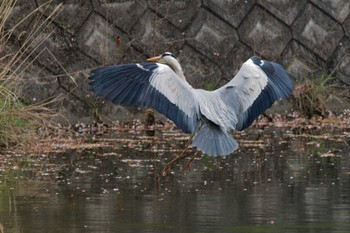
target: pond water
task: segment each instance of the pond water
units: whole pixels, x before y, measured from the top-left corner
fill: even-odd
[[[184,162],[174,168],[172,173],[165,177],[161,176],[161,170],[170,159],[180,152],[186,143],[188,137],[175,131],[159,132],[153,137],[146,137],[141,133],[122,133],[114,135],[108,135],[93,142],[84,141],[85,147],[40,154],[33,158],[41,162],[30,166],[30,161],[22,162],[22,169],[0,172],[0,232],[60,232],[185,232],[221,232],[253,233],[260,232],[282,232],[286,233],[303,232],[333,233],[350,232],[350,135],[349,130],[329,129],[325,130],[301,130],[295,133],[292,129],[271,127],[264,130],[252,129],[236,135],[241,149],[230,156],[222,158],[204,157],[195,160],[190,171],[182,172],[181,167]],[[195,152],[189,151],[189,156]]]

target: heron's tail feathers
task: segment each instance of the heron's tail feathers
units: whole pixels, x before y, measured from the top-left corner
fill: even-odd
[[[222,131],[218,126],[205,124],[197,133],[194,138],[192,144],[194,146],[199,150],[206,154],[213,156],[222,156],[227,155],[233,152],[238,148],[238,144],[234,138],[230,135]]]

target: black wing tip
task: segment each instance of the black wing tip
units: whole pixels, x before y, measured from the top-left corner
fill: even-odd
[[[88,77],[89,83],[90,86],[101,78],[102,78],[103,74],[112,67],[114,66],[105,66],[107,67],[102,67],[94,69],[90,71],[90,76]]]
[[[271,63],[274,68],[274,70],[273,77],[268,77],[271,79],[275,79],[278,84],[279,87],[284,89],[284,95],[280,97],[283,99],[287,99],[292,93],[294,86],[294,84],[291,78],[291,77],[282,65],[275,63]]]

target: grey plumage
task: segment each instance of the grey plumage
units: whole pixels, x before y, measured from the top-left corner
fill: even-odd
[[[128,64],[108,66],[97,69],[92,72],[90,86],[95,93],[116,104],[127,106],[147,106],[155,109],[166,116],[185,132],[194,135],[192,145],[204,153],[214,156],[221,156],[229,154],[238,148],[238,144],[230,134],[230,130],[242,130],[250,126],[254,120],[278,99],[285,99],[291,94],[293,86],[291,79],[282,66],[259,58],[255,56],[247,60],[233,79],[221,88],[213,91],[208,91],[200,89],[195,89],[187,82],[177,58],[168,52],[163,55],[149,59],[147,63],[139,64]]]

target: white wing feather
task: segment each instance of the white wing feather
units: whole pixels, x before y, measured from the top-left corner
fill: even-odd
[[[155,70],[150,79],[150,84],[157,90],[165,96],[170,102],[174,104],[185,113],[188,117],[195,117],[199,113],[198,111],[199,107],[197,99],[193,91],[193,87],[187,82],[179,78],[175,72],[167,65],[157,63],[159,68]]]
[[[201,90],[196,90],[201,113],[208,119],[220,126],[226,131],[230,130],[235,128],[240,119],[240,114],[248,109],[258,97],[263,89],[267,84],[267,77],[265,73],[249,59],[248,61],[244,63],[235,77],[228,83],[222,87],[212,92]]]

